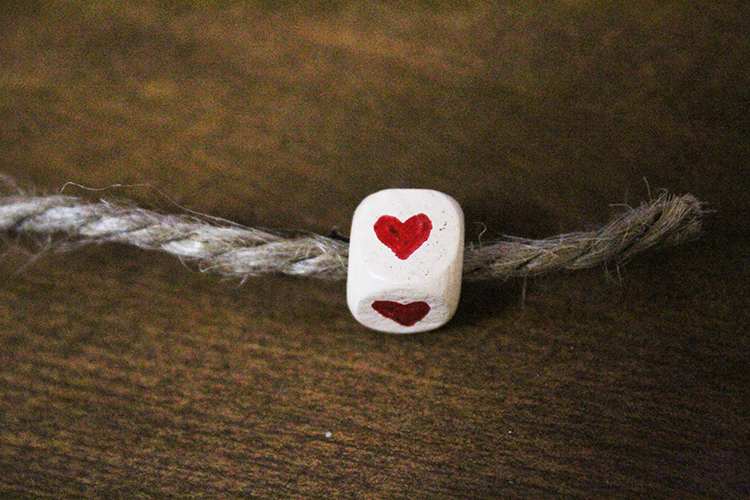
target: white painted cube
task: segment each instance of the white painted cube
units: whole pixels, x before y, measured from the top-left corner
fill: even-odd
[[[451,319],[458,305],[462,276],[464,240],[464,223],[462,209],[452,197],[434,190],[414,189],[389,189],[372,194],[364,199],[354,213],[352,225],[349,252],[347,295],[348,306],[357,321],[371,329],[391,333],[414,333],[436,329]]]

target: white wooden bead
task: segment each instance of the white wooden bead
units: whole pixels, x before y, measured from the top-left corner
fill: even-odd
[[[458,203],[448,195],[433,190],[411,189],[390,189],[375,193],[364,199],[354,213],[350,240],[347,291],[348,306],[355,318],[364,325],[375,330],[391,333],[413,333],[431,330],[441,326],[451,319],[458,305],[462,277],[464,238],[463,213]]]

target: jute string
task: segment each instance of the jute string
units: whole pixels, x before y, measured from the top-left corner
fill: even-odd
[[[200,270],[243,279],[270,273],[344,280],[347,273],[348,243],[339,239],[304,233],[285,234],[245,227],[212,217],[191,214],[171,215],[135,207],[126,203],[104,200],[94,203],[72,196],[31,196],[21,194],[0,199],[0,232],[46,237],[46,249],[65,251],[85,244],[102,243],[124,243],[145,249],[169,252],[186,262],[195,263]],[[664,193],[636,208],[629,208],[602,228],[591,232],[576,232],[538,240],[510,237],[492,243],[467,245],[464,259],[464,280],[526,278],[563,270],[574,270],[621,263],[647,249],[690,241],[698,237],[705,210],[694,195],[674,196]]]

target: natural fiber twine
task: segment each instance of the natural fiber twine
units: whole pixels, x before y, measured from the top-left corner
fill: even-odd
[[[65,251],[87,244],[111,242],[129,244],[145,249],[165,251],[187,262],[195,263],[200,270],[243,279],[264,274],[273,273],[344,280],[347,272],[348,244],[340,239],[305,233],[287,234],[245,227],[221,219],[193,214],[171,215],[139,208],[126,203],[104,200],[94,203],[70,196],[31,196],[19,194],[0,199],[0,231],[42,237],[44,250]],[[566,234],[539,240],[508,237],[496,242],[467,245],[464,259],[464,280],[526,278],[563,270],[575,270],[610,264],[619,264],[648,249],[686,242],[698,237],[706,210],[694,195],[674,196],[663,192],[659,197],[627,210],[599,230]]]

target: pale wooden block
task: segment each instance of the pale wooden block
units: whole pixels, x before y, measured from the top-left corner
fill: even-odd
[[[354,213],[350,238],[347,292],[348,306],[356,319],[364,325],[375,330],[391,333],[413,333],[431,330],[442,326],[454,315],[459,300],[462,276],[464,240],[464,223],[462,209],[452,197],[436,191],[419,189],[390,189],[375,193],[364,199]]]

